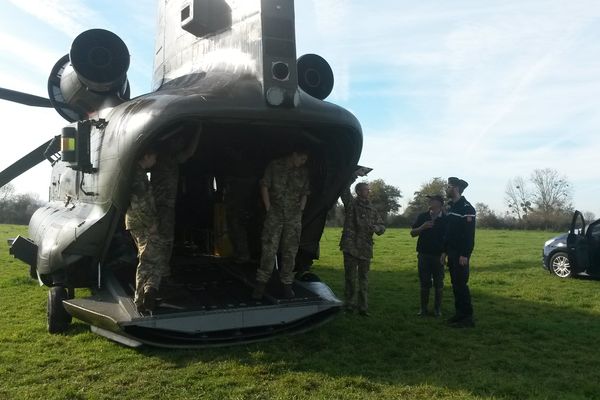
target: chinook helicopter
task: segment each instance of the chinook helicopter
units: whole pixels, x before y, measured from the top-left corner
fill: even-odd
[[[27,237],[12,239],[10,253],[30,266],[30,274],[48,288],[48,332],[57,333],[66,331],[73,317],[90,324],[94,332],[127,346],[200,347],[264,340],[280,333],[301,332],[330,320],[341,308],[341,302],[315,274],[305,272],[317,256],[327,214],[357,167],[362,147],[361,125],[349,111],[323,100],[332,92],[334,77],[326,60],[312,53],[296,58],[294,0],[160,0],[159,5],[152,92],[131,99],[127,74],[130,58],[126,44],[112,32],[95,28],[77,35],[68,54],[57,61],[48,79],[48,99],[7,89],[0,89],[0,98],[31,106],[52,107],[69,123],[57,134],[0,173],[0,187],[43,161],[52,164],[48,203],[33,213]],[[227,210],[223,205],[224,181],[229,177],[259,180],[268,162],[291,152],[298,144],[310,149],[309,167],[311,192],[304,212],[293,300],[278,297],[276,272],[262,301],[251,300],[260,249],[260,236],[263,214],[258,191],[251,191],[248,206],[253,216],[247,226],[251,261],[235,263],[226,233]],[[154,313],[139,313],[133,303],[137,251],[123,223],[128,206],[133,166],[148,147],[164,147],[175,138],[185,140],[200,131],[197,149],[180,167],[176,205],[175,240],[171,262],[173,279],[180,284],[176,292],[162,297]],[[76,288],[92,288],[90,297],[75,297]]]

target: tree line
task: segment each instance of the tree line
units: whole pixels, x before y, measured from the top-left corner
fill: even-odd
[[[8,184],[0,188],[0,224],[8,224],[27,225],[33,214],[43,204],[36,195],[30,194],[17,194],[13,185],[12,184]]]
[[[555,169],[536,169],[527,177],[518,176],[508,180],[505,192],[504,203],[508,210],[503,214],[496,212],[483,202],[474,203],[477,213],[477,226],[495,229],[515,229],[554,230],[561,231],[568,230],[574,210],[572,203],[572,186],[566,177],[561,175]],[[371,201],[373,205],[382,215],[390,227],[411,227],[418,214],[428,209],[428,200],[426,196],[438,194],[445,197],[446,180],[439,177],[434,177],[420,186],[401,214],[399,201],[402,197],[402,192],[399,188],[389,185],[380,179],[369,182],[371,190]],[[328,226],[342,226],[344,216],[343,205],[338,202],[329,212],[327,222]],[[596,218],[592,212],[584,212],[584,218],[588,223]]]
[[[506,187],[504,200],[507,210],[504,214],[498,213],[482,202],[475,202],[478,226],[496,229],[538,229],[563,231],[569,228],[574,209],[572,202],[572,185],[565,176],[560,175],[555,169],[535,169],[528,177],[518,176],[508,180]],[[435,177],[422,184],[402,212],[399,202],[403,195],[399,188],[386,184],[384,180],[379,179],[368,182],[371,190],[371,202],[382,215],[390,227],[410,227],[415,220],[417,215],[428,208],[428,200],[426,196],[436,194],[445,195],[446,180],[439,177]],[[0,188],[0,224],[27,224],[36,209],[44,205],[35,194],[17,194],[12,184],[8,184]],[[344,217],[343,205],[339,201],[329,212],[327,218],[327,226],[342,226]],[[588,223],[596,219],[592,212],[584,212],[584,218]]]

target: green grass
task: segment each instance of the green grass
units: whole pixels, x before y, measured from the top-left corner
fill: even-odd
[[[8,255],[5,238],[26,233],[25,227],[0,225],[0,399],[308,399],[385,399],[422,398],[465,399],[500,398],[577,399],[600,398],[600,359],[597,348],[600,337],[600,282],[580,279],[560,280],[541,269],[541,249],[544,241],[555,234],[543,232],[478,231],[470,284],[478,326],[472,330],[455,330],[432,318],[421,319],[415,316],[418,306],[418,281],[416,270],[415,242],[405,229],[391,229],[376,240],[375,257],[370,274],[370,318],[342,315],[323,327],[302,335],[282,337],[258,344],[206,350],[129,349],[92,334],[86,324],[75,321],[66,335],[46,334],[45,309],[47,291],[28,279],[28,267]],[[327,229],[323,237],[320,259],[313,268],[341,297],[343,279],[342,258],[338,249],[339,229]],[[448,274],[443,308],[447,317],[454,309]]]

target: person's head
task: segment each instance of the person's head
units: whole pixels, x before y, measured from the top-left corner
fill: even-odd
[[[298,148],[292,152],[290,158],[291,156],[291,160],[294,167],[300,167],[307,163],[308,157],[308,151],[302,148]]]
[[[429,200],[429,209],[433,212],[437,214],[441,211],[444,203],[444,201],[441,195],[428,195],[426,196]]]
[[[154,148],[148,148],[143,154],[138,161],[138,164],[144,169],[148,169],[152,168],[155,164],[157,160],[157,150]]]
[[[364,199],[368,199],[370,191],[370,189],[368,183],[364,182],[359,182],[355,187],[355,191],[358,197]]]
[[[447,196],[452,199],[459,198],[462,194],[464,190],[469,184],[465,181],[456,177],[449,177],[448,180],[446,191]]]

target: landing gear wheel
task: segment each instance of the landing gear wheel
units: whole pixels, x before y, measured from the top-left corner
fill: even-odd
[[[56,287],[51,287],[48,293],[47,312],[47,320],[48,332],[53,334],[66,332],[72,320],[72,317],[64,308],[62,301],[68,299],[67,289],[61,286],[54,286]]]

